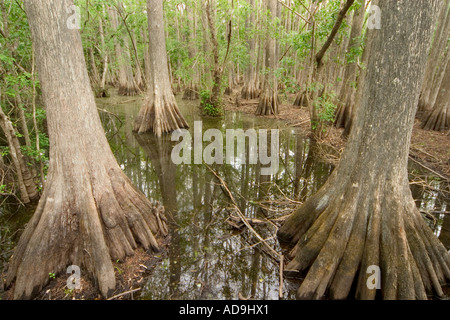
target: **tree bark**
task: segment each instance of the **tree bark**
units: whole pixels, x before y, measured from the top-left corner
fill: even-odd
[[[197,66],[198,64],[193,60],[197,58],[196,32],[196,16],[194,11],[195,5],[193,2],[192,5],[186,8],[188,19],[187,23],[189,24],[190,31],[187,39],[189,48],[188,50],[189,58],[192,64],[195,64],[196,67],[192,66],[192,76],[188,84],[187,88],[185,88],[182,99],[187,100],[195,100],[199,99],[199,71]],[[192,27],[190,24],[192,21]]]
[[[163,8],[163,0],[152,1],[148,0],[147,7],[149,28],[150,58],[151,65],[150,70],[151,74],[148,89],[144,103],[135,121],[134,128],[134,132],[143,133],[151,131],[158,136],[171,132],[180,128],[187,128],[188,126],[185,120],[179,110],[173,93],[169,73],[164,29]]]
[[[442,0],[439,17],[437,23],[432,46],[427,62],[424,79],[421,89],[421,93],[418,105],[418,114],[429,113],[433,108],[437,94],[436,90],[439,90],[440,84],[436,77],[445,70],[445,64],[443,67],[441,63],[447,63],[448,57],[448,53],[443,60],[441,57],[446,50],[448,39],[450,32],[450,19],[449,0]]]
[[[267,35],[265,47],[266,54],[265,67],[266,68],[262,92],[259,98],[258,106],[256,111],[256,115],[277,115],[279,111],[278,108],[278,90],[277,79],[275,73],[277,67],[276,44],[276,40],[272,38],[269,33],[270,27],[269,28],[270,21],[267,21]],[[277,0],[267,0],[267,10],[271,13],[271,17],[275,17],[277,10]]]
[[[208,26],[210,34],[210,38],[212,54],[213,58],[212,75],[212,83],[211,95],[209,103],[215,108],[220,108],[222,101],[221,88],[222,84],[223,66],[224,65],[220,65],[219,58],[219,46],[217,38],[217,32],[215,24],[215,18],[214,14],[213,9],[215,2],[214,0],[206,0],[206,17],[208,22]]]
[[[39,194],[36,185],[36,176],[31,168],[28,167],[20,147],[20,143],[13,125],[7,115],[3,111],[0,107],[0,126],[4,132],[8,143],[11,159],[16,170],[17,180],[20,192],[20,198],[23,203],[28,203],[39,198]]]
[[[241,92],[241,99],[255,99],[259,97],[259,90],[257,87],[257,72],[255,64],[256,56],[256,44],[254,32],[255,30],[255,11],[256,9],[254,0],[250,0],[250,5],[251,11],[249,19],[246,22],[246,31],[251,30],[247,37],[248,37],[247,41],[249,53],[249,65],[246,72],[245,77],[245,84]]]
[[[133,96],[139,94],[139,89],[136,84],[134,79],[132,66],[131,65],[131,57],[128,45],[128,41],[127,37],[117,34],[117,37],[122,37],[124,45],[124,47],[122,47],[118,39],[115,44],[115,50],[118,67],[118,75],[119,95],[128,96]],[[119,29],[119,25],[118,14],[115,8],[110,7],[108,10],[110,18],[112,29],[117,33]],[[119,2],[119,10],[121,5]]]
[[[356,287],[356,299],[374,299],[377,291],[367,286],[367,267],[374,265],[381,269],[381,294],[384,299],[427,299],[426,293],[433,290],[439,296],[443,295],[441,287],[450,277],[450,258],[447,251],[428,226],[415,205],[408,183],[407,163],[416,107],[431,37],[432,22],[436,16],[439,1],[419,0],[414,2],[403,0],[388,0],[380,2],[383,27],[379,30],[370,30],[368,36],[374,38],[370,45],[370,57],[361,101],[346,148],[339,164],[323,187],[299,208],[278,231],[279,240],[295,246],[289,255],[293,258],[285,268],[308,273],[297,291],[297,298],[319,299],[327,292],[332,299],[346,299],[354,282]]]
[[[356,91],[355,84],[356,84],[358,68],[356,61],[347,63],[345,68],[342,87],[339,95],[338,108],[336,114],[335,125],[337,128],[346,127],[349,123],[355,95]],[[361,45],[360,41],[357,38],[361,36],[364,20],[365,7],[362,5],[358,10],[354,12],[349,42],[347,50],[347,54]]]
[[[450,65],[447,61],[444,79],[442,80],[438,95],[435,103],[433,109],[426,114],[422,123],[422,129],[428,130],[445,131],[449,129],[450,125]]]
[[[69,265],[78,265],[93,276],[102,294],[107,297],[115,288],[116,281],[111,259],[122,259],[133,254],[138,245],[156,251],[160,249],[159,239],[166,234],[165,218],[131,182],[119,167],[110,148],[102,127],[89,81],[79,31],[66,28],[66,9],[74,3],[69,0],[54,1],[46,0],[28,0],[24,2],[35,48],[37,69],[39,74],[44,104],[47,112],[50,148],[50,157],[47,182],[42,197],[34,214],[23,233],[12,257],[6,277],[8,287],[15,279],[14,298],[32,298],[49,280],[49,273],[59,274]]]

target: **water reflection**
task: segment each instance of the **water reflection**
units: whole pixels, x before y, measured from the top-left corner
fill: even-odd
[[[139,107],[139,103],[134,106],[108,106],[109,111],[121,116],[122,125],[106,114],[102,116],[116,156],[126,172],[139,187],[153,200],[161,201],[169,214],[171,242],[168,254],[147,281],[142,299],[237,299],[239,294],[257,299],[278,299],[279,280],[279,265],[261,250],[261,245],[256,245],[251,235],[245,231],[241,232],[231,229],[226,220],[234,213],[228,199],[212,173],[203,165],[174,165],[170,158],[171,149],[177,142],[170,142],[170,135],[157,140],[151,135],[132,135],[130,124]],[[272,176],[261,175],[261,164],[247,165],[237,161],[230,165],[212,165],[213,169],[226,181],[237,202],[240,209],[248,218],[275,218],[291,212],[291,207],[282,206],[287,202],[280,203],[280,198],[302,202],[321,187],[333,170],[333,166],[318,160],[319,147],[297,130],[287,127],[282,122],[235,113],[229,113],[222,119],[209,118],[201,119],[196,103],[178,100],[179,106],[192,128],[194,121],[203,120],[203,131],[212,128],[220,129],[225,137],[225,129],[280,129],[280,142],[279,146],[280,168],[277,174]],[[429,198],[426,194],[417,192],[413,195],[422,202],[421,206],[433,206],[434,210],[443,210],[438,206],[434,208],[437,198],[444,202],[439,195]],[[269,243],[278,248],[277,240],[272,238],[275,229],[271,226],[254,227]],[[284,295],[288,300],[295,297],[295,284],[285,280]],[[107,124],[111,121],[117,122],[114,127]],[[245,151],[249,154],[248,143]],[[193,128],[189,129],[193,137]],[[441,223],[441,229],[446,227]]]

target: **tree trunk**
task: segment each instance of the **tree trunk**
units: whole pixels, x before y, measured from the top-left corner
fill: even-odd
[[[349,294],[352,284],[356,282],[356,297],[362,299],[374,299],[377,291],[367,286],[368,266],[379,266],[381,273],[381,292],[384,299],[427,299],[426,291],[434,290],[438,296],[444,295],[440,285],[450,278],[450,255],[428,226],[415,205],[408,183],[407,163],[415,111],[431,37],[432,22],[436,15],[439,1],[419,0],[414,2],[403,0],[388,0],[380,2],[383,28],[370,31],[368,36],[372,37],[369,62],[361,101],[346,148],[339,164],[323,187],[299,208],[278,231],[279,240],[295,245],[289,256],[293,258],[286,267],[287,270],[308,271],[297,293],[298,298],[321,298],[327,291],[331,299],[345,299]]]
[[[339,96],[338,109],[336,114],[335,125],[338,128],[345,127],[349,124],[351,111],[353,106],[355,93],[356,93],[355,83],[356,83],[358,69],[356,60],[351,62],[348,62],[345,68],[343,82]],[[361,36],[364,20],[365,7],[362,5],[358,10],[354,12],[351,31],[350,38],[347,50],[347,54],[358,48],[361,44],[358,38]]]
[[[327,39],[315,56],[314,58],[311,84],[318,84],[315,90],[313,90],[308,98],[311,122],[311,129],[315,137],[321,138],[326,130],[323,128],[329,124],[322,120],[320,116],[322,112],[322,107],[317,98],[326,95],[328,82],[325,76],[324,58],[344,20],[350,8],[353,4],[355,0],[347,0],[340,11],[333,27]],[[323,88],[319,90],[318,89],[322,84]]]
[[[69,264],[84,267],[94,278],[102,294],[107,297],[115,288],[115,275],[111,259],[122,259],[133,254],[138,245],[155,251],[160,249],[159,237],[166,234],[165,219],[160,213],[132,183],[122,171],[116,161],[104,133],[96,107],[93,93],[90,85],[79,31],[66,28],[66,8],[74,3],[70,1],[29,0],[24,2],[35,48],[37,69],[39,74],[44,104],[47,112],[50,148],[50,159],[46,187],[36,210],[22,235],[13,255],[6,277],[8,287],[15,278],[14,298],[32,298],[49,280],[49,273],[61,273]]]
[[[213,10],[215,0],[206,0],[206,18],[207,18],[210,35],[211,47],[213,57],[212,76],[212,83],[211,95],[209,103],[215,108],[220,108],[222,101],[221,88],[222,84],[223,66],[220,65],[219,58],[219,46],[217,38],[217,32],[215,24],[215,18]]]
[[[119,95],[128,96],[133,96],[139,94],[139,90],[136,84],[133,76],[133,72],[131,62],[131,58],[128,45],[128,39],[126,36],[122,36],[124,47],[122,47],[118,39],[115,44],[115,50],[118,67],[119,76],[118,78],[119,92],[118,90]],[[117,34],[119,27],[119,23],[117,10],[113,8],[108,8],[112,28]],[[121,6],[120,2],[118,6]],[[118,34],[117,37],[121,37]]]
[[[145,28],[141,30],[142,37],[144,42],[144,66],[146,83],[150,83],[151,73],[151,67],[150,54],[150,50],[148,37],[148,33],[145,29]]]
[[[278,90],[277,79],[275,73],[277,66],[276,45],[276,41],[269,33],[270,28],[269,27],[270,21],[267,21],[267,35],[265,52],[266,50],[266,58],[265,62],[266,72],[262,91],[259,99],[259,103],[256,111],[256,115],[277,115],[279,111],[278,108]],[[277,12],[277,0],[267,0],[267,10],[271,13],[271,17],[275,16]]]
[[[422,129],[428,130],[445,131],[449,129],[450,125],[450,99],[449,101],[450,93],[450,63],[447,62],[444,79],[442,80],[438,95],[435,103],[433,109],[426,114],[422,123]]]
[[[254,0],[250,0],[250,5],[251,11],[249,20],[246,21],[246,29],[248,33],[247,37],[248,37],[247,41],[249,50],[249,65],[245,77],[245,84],[241,92],[241,99],[255,99],[259,97],[259,91],[257,87],[257,79],[255,62],[256,52],[256,44],[254,30],[255,32],[255,11],[256,9]],[[248,30],[252,30],[249,33]]]
[[[36,176],[31,168],[28,167],[20,147],[20,143],[13,125],[7,115],[3,111],[0,107],[0,126],[4,132],[9,147],[10,155],[12,161],[16,170],[17,180],[20,192],[20,198],[23,203],[29,203],[40,196],[36,187]]]
[[[445,70],[445,66],[442,67],[441,63],[446,63],[448,57],[441,59],[442,54],[446,51],[448,40],[450,33],[450,19],[449,15],[450,13],[449,6],[450,0],[444,0],[441,4],[440,14],[437,23],[433,42],[426,66],[424,79],[421,90],[421,93],[418,105],[418,114],[428,113],[432,110],[437,95],[436,91],[439,90],[440,84],[435,81],[436,76],[441,69],[441,73]]]
[[[103,91],[102,96],[108,96],[106,88],[106,78],[108,70],[108,53],[106,49],[104,34],[103,21],[103,19],[100,15],[99,20],[99,31],[101,42],[101,48],[102,52],[101,53],[103,56],[103,69],[102,76],[100,82],[100,91]],[[103,10],[103,15],[104,13],[104,8],[102,8]]]
[[[196,34],[195,29],[196,31],[196,16],[194,11],[195,7],[193,2],[191,7],[186,8],[188,19],[187,23],[189,24],[190,33],[187,39],[188,43],[188,50],[189,58],[193,64],[198,65],[194,60],[197,56]],[[199,80],[199,71],[197,67],[192,66],[192,77],[189,81],[187,88],[184,91],[182,99],[187,100],[195,100],[199,99],[199,86],[198,88]],[[190,24],[192,21],[192,29]]]
[[[164,29],[163,8],[163,0],[152,1],[148,0],[147,6],[149,29],[150,55],[150,59],[151,65],[150,70],[151,74],[145,101],[135,121],[134,127],[134,131],[141,133],[152,131],[158,136],[171,132],[180,128],[187,128],[188,126],[185,120],[179,110],[173,93],[169,73]]]

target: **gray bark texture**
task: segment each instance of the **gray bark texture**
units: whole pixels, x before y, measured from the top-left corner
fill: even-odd
[[[249,51],[249,65],[245,75],[245,83],[242,89],[241,94],[242,99],[256,99],[259,95],[259,91],[257,87],[257,71],[255,63],[256,59],[256,44],[255,35],[249,35],[247,40]],[[255,10],[257,9],[255,5],[254,0],[250,0],[250,5],[251,9],[250,18],[246,22],[246,29],[251,31],[251,33],[254,33],[255,27]]]
[[[278,88],[277,79],[275,73],[277,66],[276,46],[277,46],[276,40],[272,38],[269,32],[270,28],[268,27],[266,38],[265,49],[266,54],[265,59],[265,74],[262,91],[261,92],[256,112],[256,115],[276,115],[279,113],[278,104],[279,106],[278,97]],[[277,10],[277,0],[267,0],[267,9],[271,15],[270,19],[276,16]],[[268,24],[273,22],[267,21]]]
[[[306,274],[297,292],[297,297],[303,299],[321,299],[326,293],[330,299],[347,299],[353,284],[356,288],[355,295],[357,299],[375,299],[377,290],[367,287],[368,266],[378,266],[381,271],[381,294],[384,299],[427,299],[427,293],[433,292],[439,296],[444,295],[441,286],[450,279],[450,255],[429,227],[415,205],[409,186],[407,168],[409,149],[415,113],[431,38],[432,26],[437,14],[439,1],[421,0],[414,1],[400,0],[386,0],[379,3],[382,13],[381,30],[369,30],[370,55],[361,100],[361,106],[357,108],[355,118],[346,148],[339,164],[323,187],[297,210],[278,231],[279,240],[293,246],[289,254],[292,259],[285,268]]]
[[[47,114],[50,148],[50,159],[46,185],[37,208],[22,235],[12,257],[6,276],[7,287],[14,281],[14,299],[31,298],[40,291],[49,280],[49,273],[62,273],[70,265],[81,266],[82,276],[86,273],[91,275],[103,295],[108,296],[115,290],[116,282],[112,260],[123,259],[134,254],[134,249],[139,246],[156,251],[160,249],[160,241],[167,232],[165,218],[157,207],[153,206],[143,193],[136,188],[122,171],[116,161],[104,133],[90,84],[79,31],[67,28],[67,9],[74,1],[28,0],[24,2],[36,54],[36,64]]]
[[[157,0],[155,1],[147,0],[147,8],[149,29],[150,57],[150,75],[148,88],[144,103],[138,115],[135,120],[134,131],[139,133],[152,132],[158,136],[171,132],[180,128],[188,128],[187,123],[180,112],[178,108],[174,94],[173,94],[169,72],[165,38],[163,12],[163,0]]]

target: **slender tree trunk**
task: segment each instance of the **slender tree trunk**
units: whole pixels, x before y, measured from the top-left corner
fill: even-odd
[[[349,124],[351,111],[352,111],[356,90],[355,86],[358,72],[357,61],[347,62],[345,57],[346,65],[341,90],[338,99],[338,109],[336,114],[335,125],[338,128],[345,127]],[[347,49],[347,55],[362,45],[358,38],[361,36],[364,20],[365,7],[362,4],[361,7],[356,11],[354,13],[349,43]]]
[[[409,187],[407,168],[410,141],[423,73],[431,37],[432,22],[436,16],[439,1],[421,0],[412,2],[405,0],[384,0],[379,5],[383,13],[381,30],[369,30],[369,36],[373,38],[361,105],[358,109],[350,136],[340,162],[324,186],[295,212],[278,231],[279,239],[295,246],[289,256],[293,258],[285,269],[306,272],[306,276],[297,292],[298,298],[309,298],[320,299],[327,291],[331,299],[346,299],[354,282],[356,287],[356,297],[362,299],[375,299],[376,289],[367,286],[369,266],[378,266],[381,271],[381,292],[384,299],[427,299],[427,292],[434,291],[439,297],[443,295],[441,287],[450,277],[450,256],[424,220],[416,206]]]
[[[96,64],[95,59],[93,47],[92,49],[91,47],[86,50],[88,50],[89,60],[91,72],[91,81],[93,85],[94,88],[98,87],[100,83],[100,78]]]
[[[188,126],[185,120],[179,110],[173,93],[169,74],[164,27],[163,0],[152,1],[148,0],[147,6],[149,29],[151,73],[148,89],[144,103],[135,121],[134,127],[134,131],[141,133],[152,131],[158,136],[171,132],[180,128],[187,128]]]
[[[265,47],[266,54],[265,73],[263,88],[259,99],[259,103],[256,111],[256,115],[277,115],[279,111],[278,108],[278,87],[275,72],[278,60],[276,54],[276,48],[277,44],[276,41],[269,33],[270,28],[267,26],[266,49]],[[277,10],[277,0],[267,0],[267,10],[271,13],[272,17],[275,17]],[[267,21],[268,26],[271,22]]]
[[[217,31],[215,25],[215,18],[213,10],[215,0],[206,0],[206,15],[210,34],[211,48],[213,57],[212,76],[212,80],[213,82],[211,92],[210,102],[212,106],[216,108],[220,106],[222,102],[221,89],[222,84],[223,66],[220,65],[219,58],[219,46],[217,38]]]
[[[148,33],[145,29],[145,28],[141,30],[142,36],[144,43],[144,66],[146,83],[148,84],[150,82],[151,76],[151,67],[150,54],[150,50],[148,37]]]
[[[312,46],[310,57],[306,62],[303,69],[299,74],[298,79],[298,83],[302,89],[299,91],[293,104],[294,106],[303,107],[308,107],[308,97],[309,93],[308,87],[311,82],[311,78],[314,68],[314,63],[313,58],[315,54],[315,47],[316,43],[315,36],[315,30],[314,13],[318,4],[311,2],[309,9],[310,14],[308,20],[310,21],[309,23],[305,22],[304,28],[311,29],[312,33],[311,40],[311,48]],[[298,28],[298,33],[302,32],[302,29]]]
[[[450,33],[450,19],[449,15],[450,13],[449,6],[450,0],[443,0],[441,3],[441,7],[439,17],[437,23],[433,42],[427,63],[424,79],[421,90],[421,94],[418,105],[418,114],[429,113],[433,106],[437,95],[436,91],[439,90],[440,82],[435,81],[436,74],[437,75],[441,69],[441,73],[445,70],[445,66],[442,67],[442,63],[446,63],[448,59],[448,55],[443,59],[440,58],[446,50]]]
[[[254,0],[250,0],[250,5],[251,11],[249,19],[246,22],[246,31],[251,30],[247,34],[248,39],[247,39],[249,54],[249,65],[246,72],[245,77],[245,83],[242,89],[241,94],[242,99],[254,99],[258,98],[259,94],[259,90],[257,87],[257,70],[255,65],[256,51],[256,44],[254,32],[255,32],[255,11],[257,8]]]
[[[25,105],[24,105],[21,97],[21,93],[18,87],[19,86],[15,84],[14,89],[16,93],[15,99],[15,103],[17,110],[18,115],[20,120],[22,132],[25,142],[26,147],[31,147],[31,140],[29,132],[26,118],[25,113]]]
[[[115,288],[115,275],[111,259],[122,259],[133,254],[138,245],[155,251],[160,249],[159,238],[167,233],[164,217],[131,182],[118,165],[106,139],[95,104],[94,96],[90,85],[79,31],[66,28],[66,9],[74,3],[69,0],[54,1],[46,0],[28,0],[24,2],[35,48],[37,69],[39,74],[44,104],[47,112],[50,148],[50,159],[46,187],[35,212],[23,233],[15,250],[6,277],[7,287],[15,280],[14,298],[32,298],[49,280],[49,273],[59,274],[69,265],[77,265],[94,277],[102,294],[107,297]]]
[[[189,58],[193,64],[197,64],[194,60],[197,56],[196,35],[195,31],[196,29],[196,16],[194,11],[195,7],[193,2],[192,7],[186,8],[188,19],[187,23],[190,25],[190,31],[188,39],[187,37],[188,44],[188,48]],[[183,99],[188,100],[195,100],[199,99],[199,86],[198,88],[199,80],[198,69],[193,67],[192,73],[192,77],[189,81],[188,85],[183,94]],[[189,23],[192,22],[192,25]]]
[[[447,131],[450,127],[450,67],[450,63],[447,62],[446,67],[444,79],[442,80],[437,98],[435,103],[433,109],[426,114],[422,123],[422,128],[426,130]]]
[[[145,87],[144,75],[143,74],[141,64],[137,50],[136,38],[136,34],[129,31],[130,36],[133,46],[134,55],[136,68],[135,77],[135,82],[140,91],[142,91]]]
[[[99,17],[99,30],[101,42],[101,47],[103,58],[103,69],[102,76],[100,82],[100,90],[101,90],[105,91],[106,83],[106,77],[108,70],[108,54],[106,48],[104,34],[103,21],[102,17]]]
[[[31,169],[27,164],[20,148],[20,143],[13,125],[7,115],[3,111],[0,107],[0,126],[5,134],[5,136],[9,146],[10,156],[16,170],[17,180],[20,192],[20,198],[23,203],[29,203],[39,197],[39,194],[36,187],[36,177]]]
[[[124,45],[124,47],[122,47],[119,41],[116,41],[115,46],[115,50],[118,67],[118,74],[119,95],[129,96],[133,96],[139,94],[139,90],[136,84],[134,79],[130,53],[128,45],[128,37],[117,34],[117,37],[122,37]],[[117,33],[119,28],[119,24],[118,15],[116,9],[110,7],[108,11],[110,18],[112,29]],[[119,9],[122,4],[119,3]]]
[[[39,157],[38,167],[39,167],[40,180],[42,189],[43,191],[45,179],[43,155],[40,148],[40,136],[39,129],[37,121],[36,112],[36,85],[35,62],[35,51],[33,43],[32,45],[31,74],[32,92],[31,105],[32,103],[33,126],[35,136],[36,152]]]

